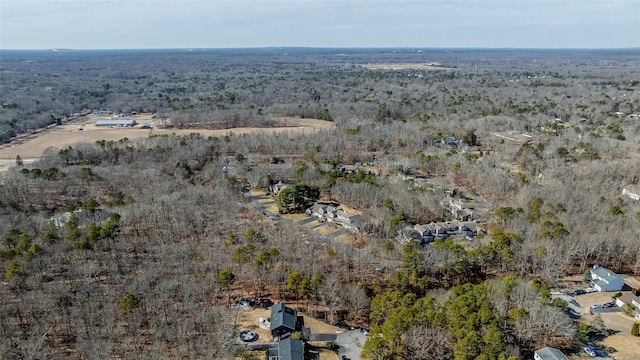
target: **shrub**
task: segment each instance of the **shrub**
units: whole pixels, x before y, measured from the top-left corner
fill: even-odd
[[[18,262],[14,261],[8,266],[6,271],[5,274],[5,280],[8,281],[18,277],[26,276],[28,274],[22,267]]]
[[[127,314],[134,309],[140,306],[140,302],[139,298],[134,295],[130,293],[124,297],[120,300],[119,305],[123,313],[123,314]]]

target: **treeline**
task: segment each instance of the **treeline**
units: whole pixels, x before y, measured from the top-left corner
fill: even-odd
[[[522,130],[546,125],[550,119],[559,118],[565,121],[584,119],[591,123],[611,124],[616,118],[614,112],[634,112],[637,106],[637,99],[624,95],[640,85],[627,72],[637,57],[622,53],[614,62],[616,66],[602,66],[602,59],[610,59],[612,54],[603,51],[595,60],[582,53],[560,52],[539,53],[540,58],[533,60],[531,54],[525,51],[513,54],[501,52],[431,52],[351,51],[346,58],[314,51],[290,54],[250,52],[240,57],[222,50],[196,53],[182,52],[72,52],[56,53],[19,51],[2,54],[3,79],[0,118],[0,140],[5,141],[18,134],[27,133],[81,113],[85,109],[106,109],[116,113],[145,112],[157,113],[159,119],[171,119],[166,125],[211,127],[270,126],[277,117],[288,116],[328,119],[349,127],[377,122],[410,121],[415,120],[448,133],[457,133],[460,126],[485,129],[474,124],[461,124],[458,120],[502,115],[525,120],[515,129]],[[367,70],[358,65],[386,61],[415,63],[438,62],[451,70],[437,71],[412,70],[394,71]],[[591,71],[587,74],[576,71],[576,65]],[[511,129],[510,123],[505,127],[492,127],[493,131]],[[570,65],[564,64],[567,57],[575,59]]]

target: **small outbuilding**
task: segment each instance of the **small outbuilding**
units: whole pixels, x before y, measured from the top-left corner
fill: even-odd
[[[590,271],[591,275],[591,286],[595,289],[600,292],[604,292],[621,291],[624,286],[624,280],[612,271],[606,268],[595,265],[594,264],[594,268]]]

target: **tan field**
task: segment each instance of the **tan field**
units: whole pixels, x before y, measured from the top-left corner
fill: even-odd
[[[369,64],[362,64],[361,66],[368,69],[373,70],[411,70],[409,69],[418,70],[450,70],[447,68],[432,64],[416,63],[408,63],[386,64],[375,64],[371,63]]]
[[[1,145],[0,150],[0,171],[4,170],[15,163],[17,154],[27,163],[41,156],[48,147],[59,149],[79,143],[93,143],[98,140],[119,140],[125,137],[132,139],[146,137],[150,135],[167,134],[185,135],[196,132],[200,133],[206,136],[223,136],[229,133],[241,134],[258,132],[269,133],[280,133],[284,132],[297,133],[312,133],[317,131],[334,129],[335,125],[331,122],[314,119],[288,118],[276,118],[283,126],[268,128],[235,128],[214,130],[206,129],[168,129],[158,128],[157,124],[150,113],[126,117],[137,121],[138,125],[132,128],[100,127],[94,126],[96,119],[109,119],[104,117],[87,116],[75,121],[48,129],[38,133],[19,138],[9,144]],[[152,125],[153,129],[141,129],[140,124],[147,124]],[[80,125],[83,130],[78,130]]]

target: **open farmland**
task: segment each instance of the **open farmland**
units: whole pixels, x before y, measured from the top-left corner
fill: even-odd
[[[132,139],[143,138],[153,135],[187,135],[191,133],[199,133],[205,136],[221,137],[230,133],[241,134],[257,133],[290,135],[294,136],[299,133],[308,134],[313,132],[330,130],[334,128],[334,124],[330,122],[314,119],[286,118],[278,118],[276,126],[265,128],[249,127],[222,129],[177,129],[160,127],[150,114],[129,116],[126,118],[134,120],[139,124],[134,127],[98,127],[94,125],[96,120],[104,117],[87,116],[75,121],[58,126],[33,134],[22,137],[8,144],[0,146],[0,169],[7,168],[8,164],[14,163],[17,155],[25,159],[35,159],[43,155],[46,149],[51,148],[57,150],[80,143],[93,143],[99,140],[115,141],[125,138]],[[153,129],[141,129],[141,124],[150,124]]]

